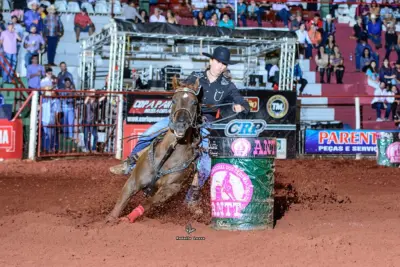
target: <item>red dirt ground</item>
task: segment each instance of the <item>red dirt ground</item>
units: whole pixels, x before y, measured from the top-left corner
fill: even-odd
[[[26,162],[0,163],[0,266],[301,266],[400,266],[400,183],[399,169],[377,167],[374,161],[330,160],[297,160],[277,161],[276,176],[276,212],[277,222],[274,230],[247,232],[214,231],[206,225],[210,217],[209,213],[207,187],[203,193],[206,213],[197,223],[191,219],[191,215],[182,204],[184,192],[161,208],[155,209],[149,216],[133,224],[123,223],[113,226],[103,224],[102,220],[111,209],[125,181],[124,177],[112,176],[107,169],[118,161],[111,159],[93,158],[89,159],[48,161],[32,163]],[[195,235],[206,237],[204,241],[175,241],[176,236],[185,236],[184,225],[191,221],[196,230]],[[132,201],[130,208],[137,205],[143,197],[139,196]],[[289,209],[283,214],[289,204]]]

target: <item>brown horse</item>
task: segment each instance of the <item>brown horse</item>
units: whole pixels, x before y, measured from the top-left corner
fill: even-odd
[[[197,152],[197,147],[200,141],[200,136],[197,125],[199,121],[200,110],[199,97],[199,80],[193,85],[179,85],[178,79],[173,78],[173,88],[175,92],[172,98],[172,104],[170,118],[169,129],[161,141],[153,141],[152,145],[141,154],[131,175],[125,184],[114,208],[107,217],[106,222],[116,222],[121,213],[125,208],[132,196],[143,189],[153,189],[154,195],[146,199],[145,203],[137,207],[132,213],[128,215],[129,220],[133,222],[153,205],[161,204],[180,191],[182,185],[190,176],[193,170],[193,165]],[[157,172],[157,168],[164,159],[161,172]],[[167,159],[163,158],[167,152],[171,155]]]

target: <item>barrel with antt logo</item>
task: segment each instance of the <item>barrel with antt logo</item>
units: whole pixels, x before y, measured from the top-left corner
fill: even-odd
[[[381,132],[378,134],[377,145],[377,164],[382,166],[395,167],[399,166],[400,160],[400,151],[399,132]]]
[[[237,138],[215,137],[210,139],[210,155],[212,159],[211,182],[211,194],[212,218],[211,225],[214,229],[221,230],[251,230],[273,228],[274,190],[274,159],[276,155],[276,139],[259,137],[253,138]]]

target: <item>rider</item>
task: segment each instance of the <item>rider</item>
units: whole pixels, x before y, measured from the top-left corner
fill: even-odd
[[[224,47],[217,47],[211,55],[207,53],[202,54],[210,58],[210,66],[204,71],[198,72],[194,72],[186,79],[185,83],[193,85],[198,78],[203,91],[202,96],[202,104],[212,105],[216,105],[224,103],[233,103],[233,108],[236,113],[244,112],[247,113],[250,109],[247,101],[243,98],[234,84],[230,79],[227,70],[228,64],[233,64],[230,60],[230,52],[228,48]],[[143,137],[139,138],[138,142],[128,158],[124,163],[110,168],[110,171],[115,174],[126,174],[130,173],[139,157],[147,147],[151,144],[152,140],[163,132],[168,130],[169,117],[164,118],[150,127],[147,131],[143,133]],[[209,176],[211,171],[211,160],[207,152],[208,144],[208,139],[203,139],[201,145],[206,151],[201,154],[197,167],[199,175],[198,178],[198,186],[196,189],[192,188],[188,193],[186,200],[193,201],[193,190],[198,190],[202,187]],[[215,120],[216,114],[215,110],[211,108],[202,109],[203,117],[206,122],[211,122]],[[202,137],[206,137],[209,133],[205,128],[201,128]]]

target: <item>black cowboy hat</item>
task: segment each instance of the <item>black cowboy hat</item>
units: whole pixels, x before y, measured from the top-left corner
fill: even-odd
[[[226,65],[236,64],[230,61],[230,52],[228,48],[220,46],[215,49],[212,55],[207,53],[202,53],[203,55],[216,60]]]

